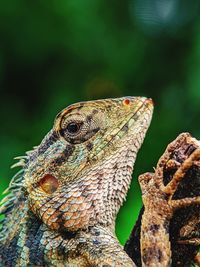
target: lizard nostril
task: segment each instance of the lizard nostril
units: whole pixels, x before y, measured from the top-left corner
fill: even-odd
[[[124,105],[129,105],[130,104],[130,100],[128,99],[124,99],[123,102]]]
[[[40,181],[39,184],[44,192],[49,193],[47,194],[51,194],[56,191],[59,185],[58,181],[54,176],[50,174],[46,174]]]

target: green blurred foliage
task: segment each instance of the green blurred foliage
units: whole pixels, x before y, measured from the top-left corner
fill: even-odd
[[[22,155],[34,145],[39,144],[44,135],[50,130],[55,116],[61,109],[72,103],[85,100],[128,95],[139,95],[152,97],[155,102],[155,109],[153,121],[137,160],[133,177],[133,182],[126,201],[119,214],[117,221],[117,234],[122,244],[127,239],[141,206],[140,190],[137,181],[138,175],[146,171],[151,171],[168,143],[176,137],[180,132],[189,131],[198,139],[200,135],[199,119],[200,113],[200,21],[198,1],[158,0],[125,0],[121,1],[91,0],[54,0],[44,1],[36,0],[32,2],[23,0],[13,1],[8,0],[1,3],[0,14],[0,93],[1,100],[0,115],[0,192],[5,189],[16,170],[11,170],[9,166],[14,163],[13,156]]]

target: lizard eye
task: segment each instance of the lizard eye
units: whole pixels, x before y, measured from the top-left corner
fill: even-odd
[[[62,136],[68,141],[73,144],[82,142],[82,138],[83,139],[85,134],[87,133],[89,126],[88,124],[81,120],[70,120],[70,121],[63,123],[62,128],[60,131],[61,136]]]
[[[96,120],[94,120],[89,116],[84,116],[78,115],[80,116],[72,116],[69,118],[65,118],[61,121],[59,133],[64,139],[73,144],[76,144],[84,142],[91,138],[95,133],[99,131],[99,126],[96,122]]]
[[[79,131],[81,127],[81,124],[76,122],[70,122],[66,127],[67,132],[70,134],[77,134]]]

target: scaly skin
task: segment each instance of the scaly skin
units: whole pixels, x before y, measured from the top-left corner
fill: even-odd
[[[126,98],[112,99],[84,102],[72,105],[62,111],[56,118],[53,128],[47,135],[39,146],[22,158],[18,165],[23,165],[23,170],[14,177],[9,187],[10,194],[4,199],[0,211],[5,217],[0,235],[0,266],[67,266],[71,267],[102,266],[135,266],[115,237],[115,219],[119,209],[124,200],[131,181],[131,176],[137,153],[142,143],[151,120],[153,105],[150,99],[139,97],[128,97]]]
[[[145,173],[139,177],[139,181],[141,188],[144,207],[144,212],[142,216],[141,224],[140,243],[142,266],[149,267],[167,267],[172,265],[175,266],[188,266],[188,264],[180,265],[174,265],[172,261],[172,256],[171,241],[173,241],[173,235],[170,240],[170,226],[171,220],[175,212],[179,209],[189,207],[194,211],[200,203],[200,196],[196,195],[175,199],[174,196],[181,184],[187,176],[190,169],[195,166],[199,166],[200,158],[200,153],[199,142],[186,133],[183,133],[167,147],[166,151],[160,159],[154,173]],[[180,229],[180,237],[185,239],[176,240],[177,243],[182,244],[187,244],[193,246],[199,246],[200,242],[200,238],[193,238],[192,235],[196,232],[197,237],[200,231],[199,226],[199,216],[197,214]],[[176,146],[182,147],[183,153],[186,157],[188,152],[191,154],[181,163],[174,159],[169,159],[174,155],[176,155],[174,151]],[[164,182],[164,173],[171,170],[175,171],[166,185]],[[189,143],[191,151],[188,148],[187,143]],[[195,183],[191,179],[190,183]]]

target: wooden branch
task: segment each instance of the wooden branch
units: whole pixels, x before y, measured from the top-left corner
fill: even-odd
[[[187,133],[183,133],[176,138],[173,142],[169,144],[166,150],[159,160],[156,168],[154,174],[148,174],[148,173],[139,177],[140,184],[143,196],[144,206],[141,210],[137,221],[125,246],[125,250],[138,267],[144,263],[144,256],[142,253],[142,248],[145,244],[140,244],[144,240],[140,237],[141,227],[143,232],[150,228],[148,228],[148,222],[150,225],[150,220],[146,220],[146,214],[154,212],[154,209],[159,211],[159,197],[165,198],[167,207],[166,212],[164,211],[159,213],[159,220],[164,222],[169,220],[169,245],[171,250],[172,266],[190,266],[198,252],[200,244],[200,170],[200,142]],[[151,175],[153,182],[145,188],[151,196],[152,203],[151,208],[148,203],[148,199],[145,194],[143,182],[147,179],[148,175]],[[155,195],[157,191],[153,188],[158,187],[159,196]],[[165,224],[165,229],[168,227]]]

